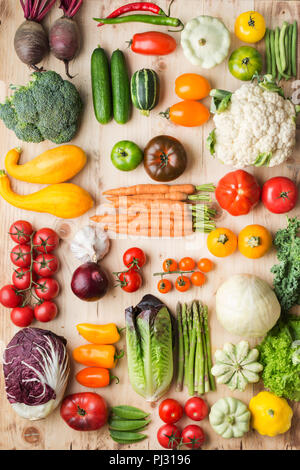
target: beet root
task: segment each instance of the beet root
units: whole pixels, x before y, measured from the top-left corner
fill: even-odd
[[[47,36],[45,31],[41,24],[34,21],[29,20],[25,20],[19,27],[16,32],[14,39],[14,47],[17,54],[20,60],[24,63],[37,70],[42,71],[35,65],[42,61],[49,49],[49,45]]]
[[[55,21],[51,29],[49,34],[50,48],[52,52],[57,59],[61,60],[65,63],[66,73],[69,78],[73,78],[69,72],[69,63],[76,55],[80,48],[80,34],[79,29],[76,22],[72,19],[67,17],[62,17]]]

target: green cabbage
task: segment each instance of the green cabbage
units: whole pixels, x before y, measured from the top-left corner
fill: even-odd
[[[133,388],[136,392],[147,400],[153,402],[159,399],[168,389],[171,383],[173,375],[172,329],[172,325],[171,316],[166,306],[152,295],[146,295],[136,307],[130,307],[125,310],[126,326],[126,335],[128,367],[130,381]]]

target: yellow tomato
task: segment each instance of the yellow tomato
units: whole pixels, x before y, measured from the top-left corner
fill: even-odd
[[[241,40],[248,43],[255,43],[259,41],[264,37],[266,30],[266,26],[264,18],[261,14],[255,11],[250,11],[240,14],[237,18],[235,24],[235,35]]]
[[[246,226],[239,234],[238,239],[238,246],[239,250],[244,256],[248,258],[255,259],[262,257],[269,250],[272,245],[272,238],[270,232],[263,226],[254,224]]]
[[[229,229],[220,227],[216,229],[209,233],[207,240],[207,246],[209,250],[214,256],[221,257],[225,257],[231,254],[236,250],[237,246],[237,236]]]

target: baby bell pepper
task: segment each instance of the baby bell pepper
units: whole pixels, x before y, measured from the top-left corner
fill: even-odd
[[[113,379],[116,379],[117,383],[119,383],[119,379],[115,376],[111,375],[109,370],[104,368],[96,367],[88,367],[79,371],[76,375],[76,379],[78,383],[86,387],[92,388],[96,388],[105,387],[109,385]]]
[[[105,345],[87,344],[78,347],[73,350],[73,359],[78,362],[86,366],[97,367],[101,367],[109,369],[116,367],[117,360],[123,356],[123,350],[118,356],[116,349],[113,345]]]
[[[104,345],[109,344],[114,344],[120,340],[120,335],[117,327],[114,323],[110,323],[105,325],[98,325],[86,323],[82,323],[77,325],[76,327],[80,335],[84,338],[91,343]]]

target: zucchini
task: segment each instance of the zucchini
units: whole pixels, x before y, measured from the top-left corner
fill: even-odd
[[[142,69],[135,72],[131,80],[131,96],[133,104],[136,108],[140,110],[142,114],[148,116],[150,111],[157,105],[159,98],[159,78],[155,71],[151,69]]]
[[[99,45],[93,52],[91,58],[91,72],[92,90],[94,110],[95,116],[99,123],[104,124],[108,123],[112,117],[112,106],[111,83],[108,58],[104,50]]]
[[[111,59],[111,79],[112,85],[113,107],[113,114],[115,121],[119,124],[125,124],[129,120],[130,116],[131,108],[130,87],[130,83],[125,59],[123,52],[119,50],[113,52]]]

